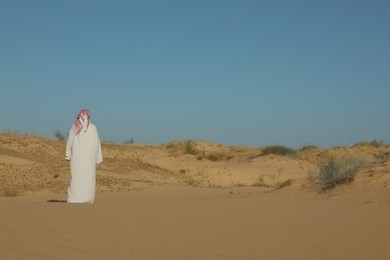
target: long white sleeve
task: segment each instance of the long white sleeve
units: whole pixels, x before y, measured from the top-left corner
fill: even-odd
[[[96,163],[98,164],[102,162],[103,160],[102,151],[101,144],[99,136],[98,131],[96,131],[97,141],[98,143],[97,148]]]
[[[74,136],[74,125],[72,125],[71,129],[70,129],[67,141],[66,150],[65,158],[66,160],[70,160],[70,159],[72,155],[72,144]]]

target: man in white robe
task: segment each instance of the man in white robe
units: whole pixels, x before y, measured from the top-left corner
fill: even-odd
[[[90,122],[90,112],[86,109],[84,109],[79,112],[76,122],[71,127],[67,141],[66,152],[66,159],[70,160],[71,172],[70,185],[69,183],[67,202],[72,203],[93,203],[95,199],[96,179],[96,164],[103,162],[100,139],[95,125]]]

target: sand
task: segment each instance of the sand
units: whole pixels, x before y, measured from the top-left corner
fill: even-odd
[[[166,146],[129,146],[104,143],[105,163],[98,168],[98,192],[95,204],[69,204],[64,202],[69,167],[63,159],[63,144],[57,141],[36,137],[8,135],[0,135],[0,186],[4,191],[0,199],[0,259],[390,259],[390,200],[388,146],[373,147],[365,145],[324,150],[317,149],[304,151],[297,157],[290,157],[270,155],[262,156],[260,149],[229,147],[200,142],[196,145],[206,152],[200,161],[199,154],[183,154],[170,144]],[[327,156],[340,157],[346,154],[380,159],[360,172],[352,182],[341,184],[325,193],[308,179],[308,171],[323,162]],[[207,160],[207,153],[219,153],[219,160]],[[280,186],[287,180],[292,180],[285,186]]]
[[[107,194],[99,194],[95,204],[70,204],[59,202],[46,202],[50,200],[63,200],[64,196],[48,193],[41,193],[13,198],[1,198],[0,259],[388,259],[390,255],[389,241],[390,227],[389,221],[390,211],[390,202],[370,202],[341,197],[323,196],[282,191],[270,193],[265,193],[255,189],[237,189],[232,193],[226,190],[183,187],[165,187],[158,190]]]

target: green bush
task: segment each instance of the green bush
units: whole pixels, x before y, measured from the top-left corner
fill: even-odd
[[[276,146],[268,146],[262,149],[263,155],[273,154],[282,155],[292,156],[297,154],[296,150],[294,150],[294,149],[279,145],[274,145]]]
[[[367,161],[362,159],[350,158],[345,158],[337,160],[330,159],[323,164],[319,171],[314,173],[314,179],[320,186],[321,190],[327,190],[334,187],[336,185],[342,183],[351,182],[358,171],[367,166]]]
[[[125,139],[124,144],[134,144],[135,142],[133,138],[130,139],[126,140]]]
[[[384,145],[383,140],[377,140],[375,139],[371,141],[370,140],[369,145],[370,145],[374,147],[380,147]]]
[[[54,134],[55,134],[55,138],[60,141],[65,141],[66,137],[65,136],[60,130],[56,130]]]
[[[302,147],[298,150],[303,151],[315,149],[320,149],[316,146],[312,145],[307,145]]]

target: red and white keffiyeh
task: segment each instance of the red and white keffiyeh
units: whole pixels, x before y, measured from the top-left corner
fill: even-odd
[[[74,124],[74,129],[75,135],[80,135],[80,134],[83,130],[84,134],[87,130],[90,123],[90,113],[88,109],[84,109],[80,111]]]

